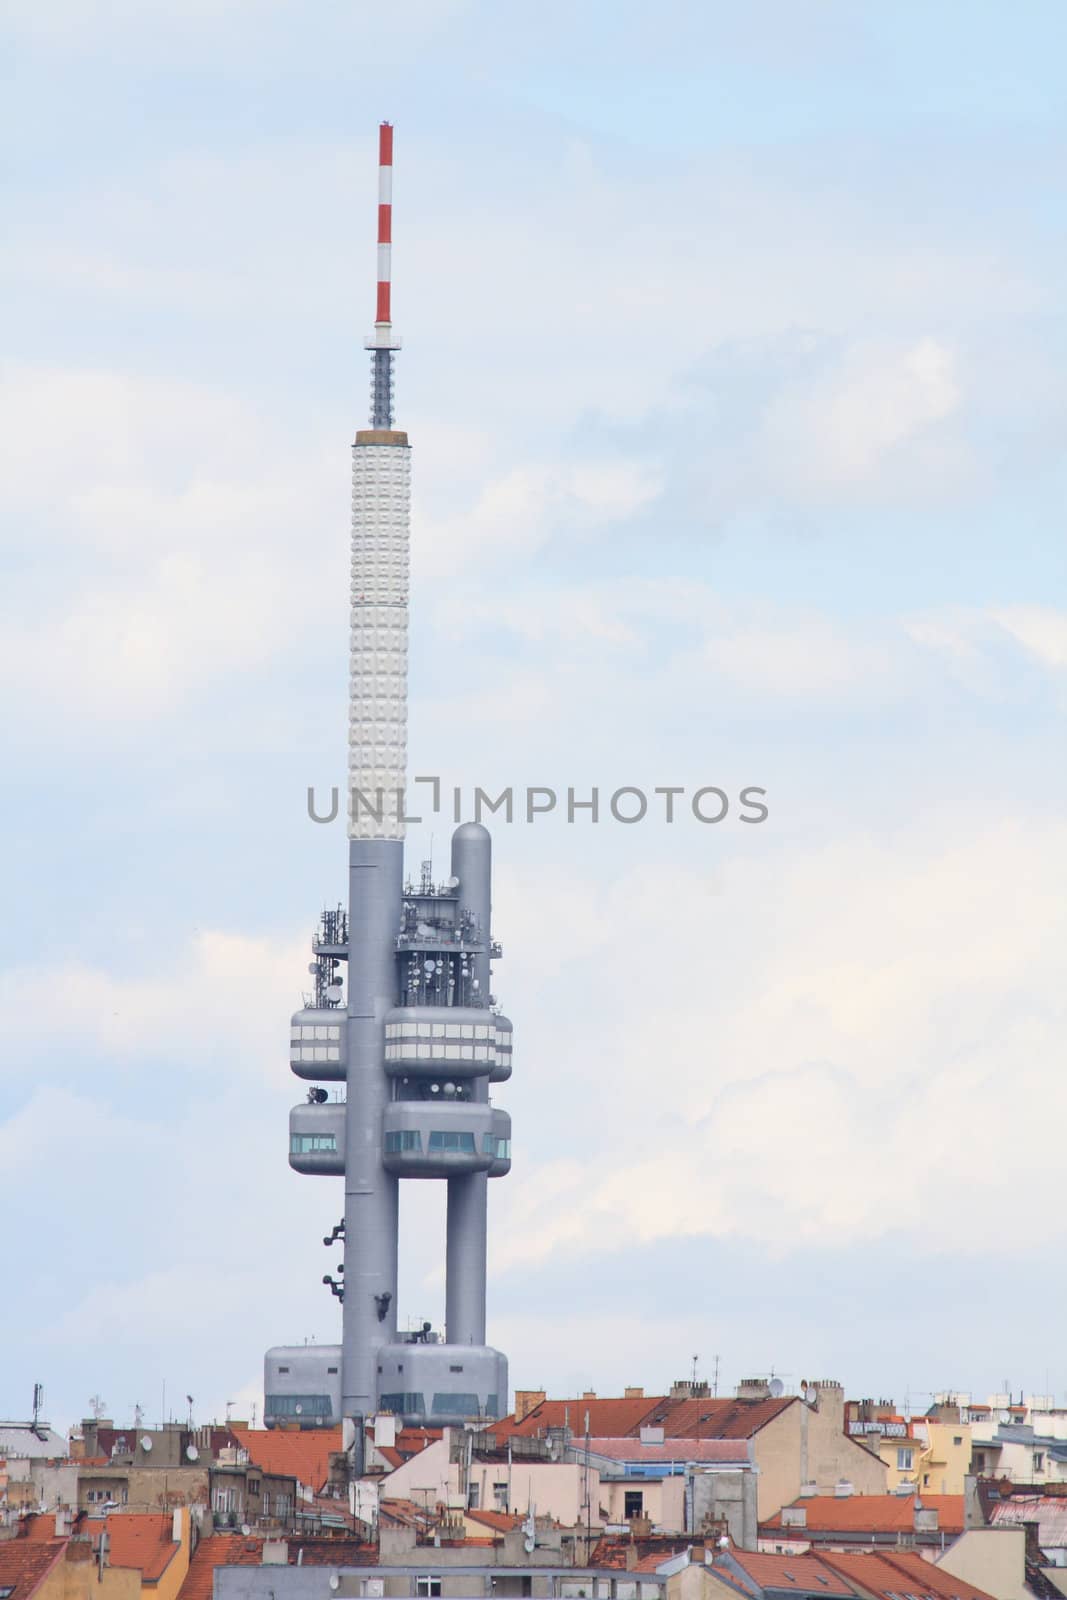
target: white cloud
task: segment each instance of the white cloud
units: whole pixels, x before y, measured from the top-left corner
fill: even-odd
[[[908,635],[923,647],[943,657],[953,676],[973,691],[994,699],[1005,698],[1010,689],[1010,679],[1005,671],[1005,650],[1028,659],[1031,663],[1054,674],[1067,664],[1067,611],[1046,605],[1019,605],[1007,607],[948,607],[907,618],[903,624]]]
[[[283,941],[210,928],[195,934],[188,949],[171,967],[139,977],[119,974],[102,968],[69,964],[12,968],[0,973],[0,993],[12,1019],[8,1037],[20,1039],[22,1047],[55,1049],[61,1039],[74,1039],[87,1048],[110,1055],[127,1068],[170,1059],[178,1061],[184,1070],[272,1076],[284,1072],[287,1063],[288,1015],[300,1006],[300,975],[307,967],[306,940]],[[13,1051],[4,1056],[11,1070],[23,1073],[25,1057]],[[40,1017],[50,1017],[47,1034],[41,1032]]]
[[[559,913],[545,904],[554,887],[506,876],[498,893],[500,925],[509,929],[509,1011],[517,1018],[517,1085],[528,1059],[538,1078],[538,1105],[568,1104],[567,1127],[584,1142],[580,1159],[553,1147],[553,1114],[537,1112],[533,1130],[516,1113],[515,1142],[522,1183],[499,1202],[506,1216],[493,1233],[494,1259],[500,1267],[593,1249],[603,1237],[652,1241],[703,1234],[750,1239],[771,1248],[784,1237],[840,1246],[905,1231],[922,1252],[1010,1246],[1015,1223],[998,1209],[1004,1193],[1027,1192],[1034,1239],[1061,1237],[1055,1163],[1036,1162],[1032,1139],[1005,1139],[1000,1107],[1009,1095],[1013,1127],[1047,1127],[1067,1117],[1067,1078],[1056,1069],[1067,1012],[1057,967],[1063,935],[1067,832],[1062,825],[978,827],[972,820],[954,840],[927,840],[914,828],[883,844],[854,837],[823,849],[727,861],[709,883],[699,873],[644,867],[622,876],[607,895],[568,874],[568,899]],[[583,974],[582,1029],[573,1038],[549,996],[553,980],[530,972],[549,929],[566,930],[565,964]],[[612,1084],[608,1095],[584,1092],[591,1071]]]
[[[648,507],[661,492],[661,481],[651,466],[623,461],[589,460],[562,465],[539,464],[515,466],[485,485],[469,509],[438,520],[424,505],[417,510],[412,562],[420,576],[449,574],[480,559],[496,564],[533,555],[554,537],[585,538]]]
[[[909,345],[893,347],[859,343],[848,348],[838,362],[809,381],[789,383],[771,403],[764,424],[769,469],[781,477],[786,491],[850,488],[880,476],[891,465],[893,474],[912,473],[933,463],[920,451],[932,428],[952,416],[961,407],[962,393],[954,350],[930,336]]]
[[[1067,611],[1036,606],[1017,606],[994,610],[991,614],[994,620],[1044,666],[1054,669],[1067,668]]]

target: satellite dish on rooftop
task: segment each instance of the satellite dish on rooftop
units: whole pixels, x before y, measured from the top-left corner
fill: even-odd
[[[458,887],[460,881],[458,877],[453,875],[446,879],[445,886],[449,889],[454,889]]]
[[[191,1442],[187,1447],[185,1452],[187,1460],[194,1462],[198,1459],[199,1455],[198,1447]]]
[[[147,1452],[151,1451],[153,1442],[150,1436],[146,1434],[141,1437],[140,1444],[143,1451]]]
[[[771,1398],[778,1398],[782,1396],[784,1392],[784,1384],[782,1380],[778,1378],[773,1378],[769,1384],[769,1390]]]
[[[242,1524],[242,1534],[247,1538],[251,1533],[251,1527],[247,1524]]]

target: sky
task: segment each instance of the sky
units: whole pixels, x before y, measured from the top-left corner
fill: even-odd
[[[515,1026],[512,1175],[490,1186],[490,1337],[510,1355],[512,1387],[609,1393],[689,1376],[823,1378],[921,1410],[938,1390],[1067,1392],[1064,718],[1067,671],[1064,7],[1049,2],[858,5],[842,0],[482,2],[10,0],[5,8],[4,497],[0,669],[4,739],[0,1170],[5,1207],[0,1415],[23,1415],[40,1380],[54,1425],[77,1420],[95,1395],[114,1418],[262,1413],[261,1356],[268,1345],[339,1337],[321,1239],[340,1215],[339,1181],[300,1178],[287,1167],[288,1022],[301,1002],[316,915],[344,895],[344,827],[310,822],[305,794],[344,783],[349,443],[366,418],[379,119],[396,123],[394,284],[400,424],[414,445],[411,769],[451,787],[600,793],[601,811],[494,820],[497,994]],[[404,1185],[400,1321],[443,1317],[443,1193]],[[614,820],[612,793],[721,787],[727,817]],[[411,828],[408,860],[445,870],[448,809]],[[744,823],[738,796],[765,789],[766,821]]]

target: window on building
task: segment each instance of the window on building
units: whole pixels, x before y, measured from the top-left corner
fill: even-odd
[[[984,1452],[979,1451],[974,1453],[974,1470],[977,1472],[985,1472],[986,1460]]]
[[[468,1510],[475,1510],[479,1509],[480,1497],[480,1485],[476,1483],[470,1483],[468,1490]]]
[[[268,1393],[265,1398],[265,1415],[269,1417],[306,1418],[320,1417],[327,1420],[332,1414],[330,1396],[323,1394],[297,1394],[281,1395]]]
[[[458,1152],[474,1154],[476,1150],[474,1134],[470,1132],[450,1131],[430,1131],[428,1148],[430,1152]]]
[[[1033,1469],[1036,1474],[1044,1471],[1044,1452],[1035,1450],[1033,1454]]]
[[[962,1446],[963,1440],[962,1436],[953,1436],[953,1444],[956,1448]]]
[[[469,1418],[478,1417],[481,1410],[477,1393],[450,1391],[448,1392],[435,1392],[433,1396],[433,1411],[439,1415],[456,1415]]]
[[[292,1134],[290,1141],[291,1153],[303,1153],[325,1151],[334,1152],[337,1148],[335,1134]]]
[[[261,1481],[250,1477],[247,1482],[247,1490],[250,1495],[258,1495],[261,1490]]]
[[[502,1482],[494,1482],[493,1487],[494,1506],[497,1511],[508,1512],[508,1486],[506,1481]]]
[[[624,1494],[624,1516],[626,1520],[643,1515],[643,1491],[633,1490],[627,1490]]]
[[[438,1600],[442,1593],[442,1585],[440,1576],[419,1574],[416,1578],[416,1595],[423,1600]]]
[[[328,1374],[337,1374],[339,1369],[335,1366],[328,1366],[326,1370]]]
[[[416,1129],[386,1132],[384,1143],[384,1149],[386,1154],[395,1154],[407,1151],[421,1152],[422,1148],[421,1134]]]
[[[425,1401],[424,1394],[420,1392],[394,1392],[381,1394],[379,1403],[382,1410],[398,1414],[425,1414]]]
[[[913,1448],[898,1448],[897,1453],[897,1471],[910,1472],[913,1466]]]

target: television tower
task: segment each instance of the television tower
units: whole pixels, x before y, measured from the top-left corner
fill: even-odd
[[[449,877],[436,885],[425,862],[416,881],[404,880],[403,857],[406,751],[411,452],[407,434],[394,428],[394,362],[400,343],[391,321],[393,128],[383,122],[379,140],[378,273],[375,329],[364,342],[371,355],[371,427],[357,431],[353,448],[348,773],[349,905],[325,912],[312,944],[314,992],[291,1020],[291,1071],[312,1084],[306,1101],[290,1112],[290,1164],[297,1172],[344,1177],[344,1214],[324,1244],[343,1239],[343,1264],[322,1279],[342,1303],[341,1346],[275,1346],[265,1359],[265,1423],[311,1427],[352,1420],[351,1439],[362,1439],[361,1418],[388,1409],[409,1422],[439,1425],[502,1415],[508,1407],[507,1358],[485,1344],[487,1180],[510,1170],[510,1118],[489,1101],[489,1085],[511,1077],[511,1028],[492,995],[490,961],[501,953],[491,937],[491,843],[485,827],[465,822],[452,836]],[[417,1332],[397,1332],[399,1185],[403,1179],[445,1179],[447,1190],[445,1338],[424,1323]]]

